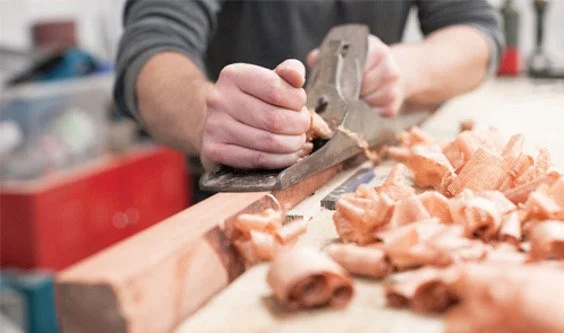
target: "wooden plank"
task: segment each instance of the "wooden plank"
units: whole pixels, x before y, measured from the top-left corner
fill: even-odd
[[[277,198],[283,207],[290,209],[332,178],[341,170],[341,166],[335,166],[285,190],[272,193],[263,192],[251,193],[220,193],[144,231],[95,255],[60,273],[57,277],[57,292],[59,315],[63,332],[81,333],[118,332],[153,333],[168,332],[184,318],[193,312],[242,273],[244,269],[242,263],[222,231],[223,224],[226,219],[242,212],[257,212],[276,205],[273,197]]]
[[[357,285],[357,293],[349,307],[344,310],[321,309],[292,313],[283,312],[271,298],[271,292],[266,283],[267,264],[254,267],[246,272],[228,288],[214,298],[205,306],[177,328],[178,333],[198,333],[225,332],[236,333],[259,332],[336,332],[374,333],[385,332],[407,332],[438,333],[443,331],[441,318],[436,316],[420,316],[404,310],[400,311],[386,307],[381,283],[365,279],[355,278]],[[441,138],[452,139],[458,131],[458,123],[465,119],[474,119],[479,128],[498,127],[506,137],[517,132],[527,134],[528,148],[547,146],[553,155],[555,165],[564,171],[564,152],[560,149],[564,143],[564,85],[538,86],[527,80],[507,81],[490,82],[476,92],[449,102],[441,111],[424,126],[427,131]],[[307,232],[297,245],[307,245],[319,248],[337,238],[331,218],[333,212],[322,210],[310,221]],[[379,166],[371,183],[376,184],[383,182],[383,177],[379,176],[389,170],[389,163]],[[320,197],[314,196],[300,204],[303,210],[305,206],[318,207]]]

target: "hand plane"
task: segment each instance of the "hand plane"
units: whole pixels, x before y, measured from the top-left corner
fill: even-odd
[[[420,123],[431,115],[428,111],[401,113],[394,117],[380,116],[359,98],[360,94],[365,63],[368,50],[368,26],[352,24],[335,27],[328,33],[321,46],[317,63],[306,86],[307,99],[306,106],[316,111],[327,123],[340,125],[340,127],[357,134],[371,146],[382,144],[393,139],[395,132],[406,129]],[[313,175],[358,155],[362,150],[355,140],[341,131],[335,131],[330,139],[315,143],[313,152],[296,163],[282,170],[238,170],[225,166],[221,166],[214,170],[206,173],[200,179],[201,190],[228,192],[246,192],[280,190],[295,184]]]

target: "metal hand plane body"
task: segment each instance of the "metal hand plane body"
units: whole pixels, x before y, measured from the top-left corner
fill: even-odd
[[[363,73],[368,49],[368,28],[363,25],[346,25],[333,28],[322,43],[318,60],[306,87],[307,97],[306,107],[316,111],[328,124],[337,125],[357,134],[368,142],[370,146],[380,144],[391,139],[395,132],[415,125],[427,118],[429,113],[421,112],[400,115],[392,118],[380,116],[359,98],[362,84]],[[324,170],[359,154],[361,150],[355,141],[338,129],[329,140],[297,163],[282,170],[237,170],[223,166],[213,171],[204,174],[200,180],[200,188],[204,190],[230,192],[244,192],[278,190],[286,188]]]

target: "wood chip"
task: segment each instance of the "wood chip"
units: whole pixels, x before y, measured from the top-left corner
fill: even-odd
[[[348,137],[353,140],[358,147],[362,150],[366,158],[376,164],[380,162],[380,157],[376,151],[370,149],[368,142],[362,138],[359,134],[352,131],[342,126],[337,127],[337,131],[341,132]]]
[[[352,244],[330,244],[323,250],[334,260],[346,269],[349,273],[378,279],[386,276],[391,273],[393,268],[387,259],[385,251],[376,247],[363,247]]]
[[[271,234],[259,231],[251,230],[250,233],[250,240],[253,249],[258,259],[263,260],[270,260],[273,258],[277,248],[276,242],[274,238]]]
[[[449,207],[449,202],[447,198],[440,193],[436,191],[427,191],[422,193],[417,196],[420,201],[430,215],[439,219],[443,223],[448,224],[452,223],[452,218]]]
[[[343,241],[348,242],[354,242],[362,245],[370,243],[374,241],[374,231],[389,221],[394,203],[388,195],[375,193],[372,194],[373,200],[358,198],[353,195],[344,195],[337,203],[336,208],[336,212],[333,217],[334,224],[338,233]]]
[[[517,134],[512,136],[503,149],[502,154],[502,158],[503,156],[505,162],[507,166],[512,166],[519,157],[522,156],[522,152],[525,138],[523,134]]]
[[[453,292],[458,298],[461,303],[448,313],[445,328],[445,333],[494,332],[515,333],[534,332],[553,333],[564,332],[564,318],[561,314],[564,307],[564,271],[560,271],[546,267],[530,265],[522,266],[512,264],[504,265],[496,262],[488,264],[475,264],[464,266],[460,271],[458,280],[450,286]]]
[[[304,234],[307,230],[307,222],[303,219],[298,219],[288,223],[280,228],[275,232],[274,236],[276,240],[279,244],[286,244],[294,242],[300,235]]]
[[[408,170],[404,164],[398,163],[391,169],[386,179],[382,185],[375,188],[376,192],[380,193],[384,193],[394,200],[399,200],[415,195],[415,190],[411,186],[407,185],[407,180]]]
[[[310,117],[310,126],[306,134],[308,141],[318,138],[323,139],[327,139],[332,138],[333,132],[327,123],[320,115],[316,113],[314,109],[309,109]]]
[[[409,307],[415,311],[422,312],[443,312],[457,301],[456,297],[450,290],[450,286],[457,278],[454,271],[449,271],[426,267],[413,271],[400,273],[393,276],[385,285],[385,293],[388,304],[393,307]]]
[[[237,216],[231,221],[226,222],[226,233],[241,256],[246,266],[250,266],[263,261],[271,260],[284,245],[289,245],[296,241],[298,237],[306,232],[307,224],[302,220],[293,221],[283,226],[283,222],[285,215],[280,208],[276,209],[269,208],[261,213],[253,214],[241,214]]]
[[[508,171],[508,168],[500,156],[483,149],[479,148],[476,152],[464,166],[458,175],[453,180],[447,188],[448,194],[455,196],[459,194],[464,189],[469,189],[473,191],[478,192],[497,189],[503,180]]]
[[[267,281],[280,304],[291,310],[312,308],[326,306],[338,308],[346,306],[352,298],[354,293],[354,285],[352,279],[342,267],[324,253],[310,248],[297,247],[279,253],[272,262],[267,275]]]
[[[407,162],[408,167],[413,171],[413,179],[416,185],[421,188],[428,188],[439,189],[441,185],[443,178],[454,174],[454,169],[445,155],[441,152],[425,152],[422,151],[418,152],[414,152],[408,157]]]
[[[531,244],[531,258],[536,259],[564,259],[564,221],[548,220],[536,224],[531,231],[529,237]]]
[[[513,211],[503,215],[497,239],[503,242],[507,242],[513,244],[517,244],[521,241],[522,237],[521,223],[518,215],[517,211]]]

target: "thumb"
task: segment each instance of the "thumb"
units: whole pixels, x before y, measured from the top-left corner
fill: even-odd
[[[310,51],[306,57],[306,61],[308,66],[310,69],[314,67],[316,64],[318,59],[319,53],[320,52],[318,48],[314,49],[315,50]]]
[[[218,164],[212,161],[201,155],[200,158],[202,166],[203,166],[205,171],[211,171],[217,167],[218,165]]]
[[[382,41],[377,37],[373,35],[369,35],[368,44],[368,55],[366,61],[364,70],[365,72],[369,70],[379,64],[385,58],[388,53],[388,46]]]
[[[300,88],[304,85],[305,81],[305,67],[299,60],[293,59],[288,59],[283,62],[277,66],[274,70],[280,77],[291,85],[296,88]]]

